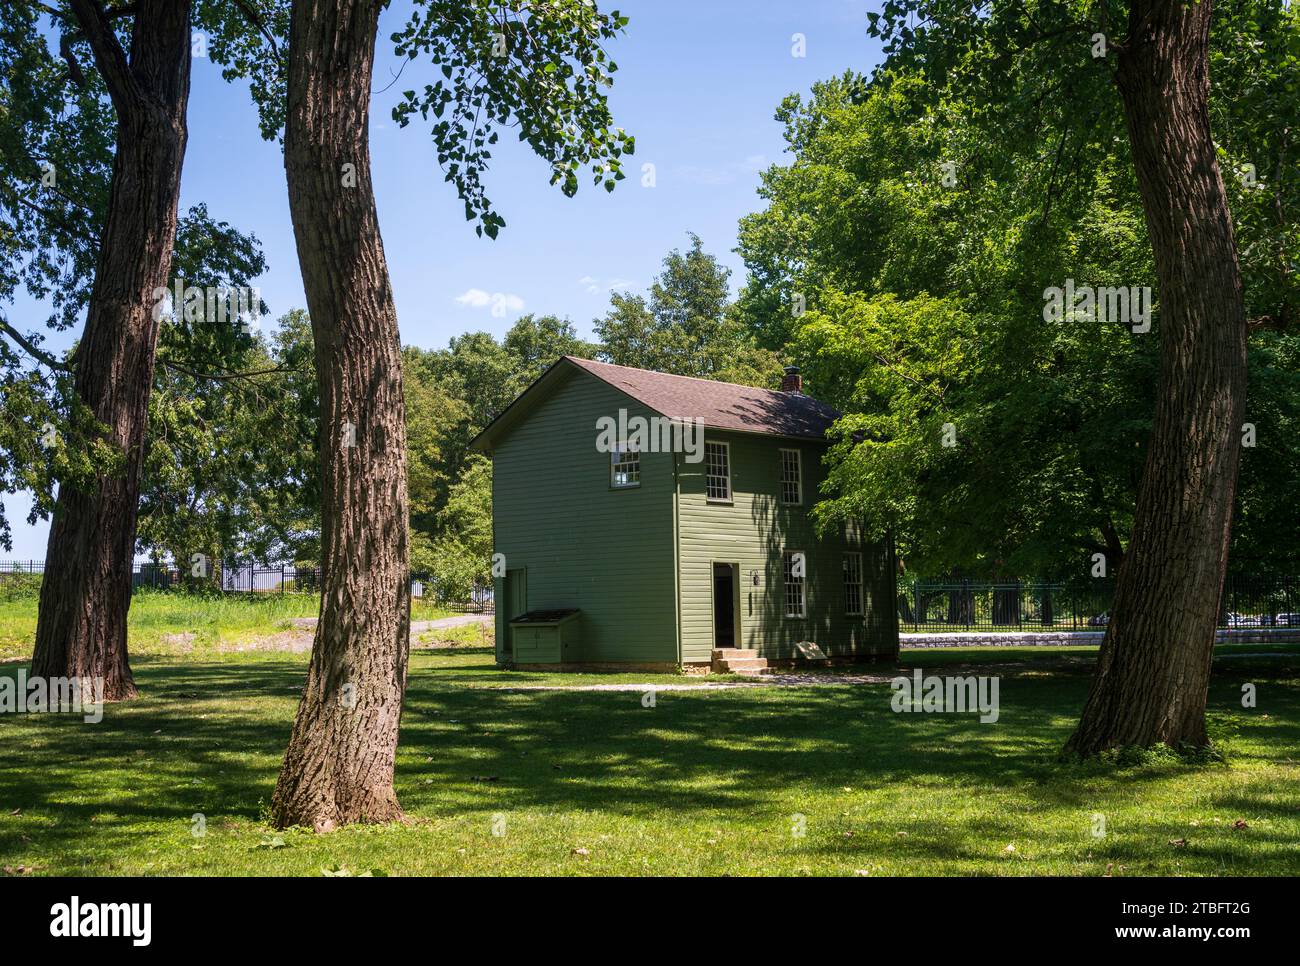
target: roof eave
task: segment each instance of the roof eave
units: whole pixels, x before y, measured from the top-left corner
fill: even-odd
[[[631,401],[667,418],[678,418],[647,402],[597,371],[580,364],[568,355],[563,355],[551,365],[469,443],[468,450],[489,455],[499,437],[525,415],[530,407],[541,398],[546,386],[556,383],[562,374],[582,373],[596,379]],[[782,433],[766,429],[744,429],[712,424],[705,420],[705,428],[715,431],[806,442],[830,443],[825,433],[818,435]],[[842,414],[836,413],[836,420]]]
[[[559,379],[564,372],[585,371],[570,360],[568,356],[561,356],[544,371],[476,436],[468,444],[468,451],[490,455],[494,444],[502,433],[513,425],[539,397],[537,390],[542,390]]]

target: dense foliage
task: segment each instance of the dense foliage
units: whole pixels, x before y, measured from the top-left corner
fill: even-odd
[[[875,26],[891,55],[872,78],[849,74],[816,85],[810,98],[789,97],[779,111],[793,160],[763,175],[765,209],[742,222],[740,250],[751,273],[739,307],[748,324],[772,348],[790,347],[817,393],[846,411],[830,474],[835,496],[819,509],[825,518],[862,517],[877,532],[892,528],[911,569],[929,574],[1084,575],[1099,551],[1113,564],[1123,556],[1150,423],[1158,365],[1159,301],[1145,333],[1090,312],[1044,313],[1049,287],[1155,287],[1149,245],[1118,102],[1105,58],[1093,58],[1089,14],[1077,3],[984,4],[941,2],[888,4]],[[1241,174],[1231,185],[1252,327],[1250,408],[1257,445],[1244,451],[1234,565],[1258,571],[1295,569],[1297,552],[1277,535],[1300,525],[1294,482],[1282,479],[1300,458],[1295,265],[1298,237],[1292,218],[1300,186],[1295,156],[1297,18],[1270,3],[1238,0],[1219,5],[1215,60],[1215,124],[1225,169]]]
[[[1044,317],[1044,291],[1055,285],[1153,287],[1152,259],[1108,58],[1094,56],[1095,35],[1120,19],[1122,3],[1057,0],[992,5],[961,0],[889,0],[870,21],[888,56],[873,77],[844,73],[779,106],[791,157],[762,176],[763,209],[741,221],[740,250],[749,272],[739,301],[731,304],[729,273],[696,237],[668,254],[645,293],[615,292],[588,343],[565,318],[524,316],[501,338],[472,331],[437,350],[405,349],[413,567],[454,597],[487,580],[490,552],[490,466],[468,452],[468,443],[560,354],[771,387],[786,359],[803,365],[809,391],[845,410],[822,518],[861,517],[877,532],[893,530],[911,571],[936,574],[1071,576],[1085,571],[1094,552],[1122,560],[1155,392],[1159,303],[1146,334],[1080,312]],[[44,351],[44,334],[77,326],[88,292],[112,159],[113,113],[77,32],[50,40],[35,5],[14,4],[0,15],[0,491],[33,491],[36,516],[48,513],[55,484],[112,464],[114,457],[70,403],[66,355]],[[301,312],[288,313],[271,336],[184,313],[163,320],[138,547],[159,557],[317,557],[316,386],[309,324]],[[1232,197],[1251,323],[1249,411],[1256,445],[1244,450],[1231,565],[1241,572],[1295,572],[1300,556],[1289,536],[1300,530],[1300,334],[1296,331],[1300,104],[1300,16],[1271,0],[1223,0],[1213,29],[1214,127]],[[532,10],[494,3],[419,3],[393,41],[398,52],[434,72],[427,86],[402,93],[395,114],[403,124],[425,114],[445,173],[465,201],[467,217],[490,236],[503,225],[482,186],[499,130],[550,102],[549,123],[519,124],[518,136],[552,165],[552,181],[571,193],[584,166],[596,182],[612,188],[632,139],[611,125],[603,92],[615,70],[602,46],[626,21],[577,4]],[[249,79],[267,137],[282,127],[284,1],[238,5],[212,0],[195,7],[212,56],[230,78]],[[238,286],[266,271],[257,244],[198,205],[181,219],[174,274],[184,284]],[[14,305],[38,304],[42,318],[15,318]],[[0,504],[0,545],[8,546],[8,524]]]
[[[311,328],[305,312],[296,309],[280,319],[273,335],[256,337],[234,360],[245,375],[233,379],[194,375],[170,362],[177,338],[175,325],[165,327],[160,338],[160,364],[151,401],[150,442],[145,468],[137,536],[138,546],[158,560],[177,560],[183,578],[214,578],[215,568],[208,565],[195,574],[194,558],[197,553],[208,561],[316,560],[319,546],[318,515],[317,401]]]
[[[85,482],[122,464],[122,458],[72,392],[71,377],[76,350],[50,351],[48,334],[74,330],[81,324],[93,281],[112,168],[118,122],[86,39],[66,3],[37,4],[19,3],[0,7],[0,492],[31,491],[34,505],[28,522],[50,514],[59,482]],[[267,269],[257,240],[209,214],[201,203],[181,215],[175,244],[173,277],[182,285],[227,290],[244,287]],[[165,315],[159,356],[172,373],[158,373],[160,383],[186,371],[190,376],[235,373],[254,343],[248,333],[230,320],[201,313]],[[276,46],[270,29],[251,30],[246,11],[272,3],[233,4],[226,0],[199,0],[194,9],[195,35],[208,44],[207,54],[231,76],[239,63],[253,70],[255,86],[273,83],[275,59],[258,54]],[[0,547],[11,547],[9,522],[0,503]],[[123,39],[129,34],[129,17],[117,25]],[[200,378],[189,391],[199,394],[209,380]],[[184,405],[203,404],[190,394]]]
[[[612,294],[610,311],[592,324],[601,343],[599,358],[612,363],[701,378],[774,387],[779,384],[781,369],[775,354],[758,346],[730,304],[729,283],[730,271],[704,250],[699,237],[691,233],[691,248],[685,253],[675,249],[664,258],[661,272],[653,281],[646,296],[625,292]]]

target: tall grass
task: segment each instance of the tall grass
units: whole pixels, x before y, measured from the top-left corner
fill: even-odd
[[[254,642],[292,628],[292,619],[317,617],[320,604],[319,595],[306,593],[228,594],[167,591],[142,588],[135,591],[128,617],[128,644],[132,654],[187,652],[225,645]],[[35,635],[40,575],[6,575],[0,582],[0,660],[29,656]],[[449,611],[431,602],[413,601],[412,619],[427,620],[448,616]]]
[[[319,597],[307,594],[199,594],[141,589],[134,596],[128,619],[129,646],[137,648],[178,642],[178,638],[193,634],[193,640],[184,642],[196,645],[229,643],[242,637],[263,635],[287,629],[292,619],[318,616]]]

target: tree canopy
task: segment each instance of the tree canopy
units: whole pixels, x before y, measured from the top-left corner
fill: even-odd
[[[997,5],[988,18],[979,4],[887,4],[878,25],[891,56],[873,78],[849,74],[815,85],[811,98],[789,97],[779,109],[793,161],[764,173],[761,192],[767,207],[742,221],[740,250],[751,273],[738,310],[769,348],[789,346],[818,394],[847,412],[832,460],[833,498],[820,508],[823,518],[862,517],[878,532],[892,528],[911,567],[929,573],[1080,575],[1094,551],[1122,560],[1149,429],[1158,363],[1159,303],[1144,334],[1087,312],[1045,315],[1045,292],[1053,286],[1153,288],[1149,240],[1111,80],[1104,61],[1093,62],[1087,22],[1068,4]],[[1295,226],[1282,214],[1294,208],[1300,178],[1286,162],[1287,129],[1294,130],[1296,19],[1267,5],[1242,0],[1220,5],[1215,58],[1215,115],[1225,166],[1243,174],[1231,183],[1253,334],[1249,417],[1256,427],[1255,447],[1244,451],[1237,549],[1256,566],[1294,566],[1294,552],[1265,536],[1267,528],[1296,524],[1294,495],[1277,478],[1278,467],[1295,464],[1295,331]],[[1049,38],[1022,52],[1029,35]],[[987,93],[997,71],[1000,97]]]
[[[704,251],[700,237],[691,233],[691,247],[685,253],[675,248],[663,259],[661,272],[653,281],[646,296],[623,292],[613,294],[608,314],[592,323],[600,342],[599,358],[612,363],[694,377],[774,387],[780,380],[780,367],[774,353],[761,348],[731,308],[729,284],[730,270],[719,264],[716,257]]]

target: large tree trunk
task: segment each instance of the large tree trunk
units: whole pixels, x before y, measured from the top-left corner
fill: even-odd
[[[394,820],[402,815],[393,787],[394,762],[407,665],[409,618],[405,417],[400,364],[400,338],[372,191],[368,145],[368,120],[373,54],[380,3],[375,0],[297,0],[292,11],[285,158],[292,220],[314,334],[321,407],[322,521],[322,602],[308,677],[273,800],[273,815],[276,826],[309,825],[322,832],[345,822]]]
[[[126,622],[130,600],[139,490],[159,322],[155,315],[155,290],[167,288],[175,237],[181,172],[187,138],[186,119],[190,66],[190,3],[186,0],[144,0],[137,5],[129,61],[97,4],[76,0],[72,4],[111,94],[118,118],[118,135],[109,200],[85,328],[76,356],[74,385],[77,396],[105,428],[104,438],[125,455],[121,470],[101,476],[86,488],[61,484],[48,541],[32,667],[34,675],[78,678],[84,685],[101,681],[105,700],[134,698],[136,691],[127,659]]]
[[[999,626],[1019,625],[1021,616],[1021,589],[1019,581],[1011,581],[1009,586],[995,586],[992,590],[991,619],[993,625]]]
[[[948,593],[948,605],[946,622],[951,625],[973,625],[975,617],[975,601],[973,592],[968,581],[961,579],[959,585],[951,588]],[[955,581],[959,580],[955,574],[950,578]]]
[[[1204,716],[1216,623],[1226,567],[1246,384],[1246,326],[1233,226],[1209,125],[1207,49],[1211,19],[1211,0],[1134,0],[1130,17],[1130,36],[1120,56],[1118,79],[1160,287],[1161,373],[1153,427],[1127,557],[1118,576],[1111,620],[1101,649],[1097,675],[1068,750],[1087,755],[1120,745],[1198,747],[1208,744]]]

